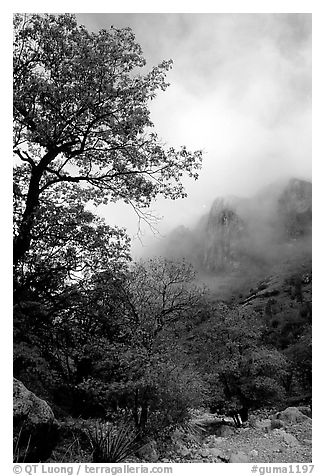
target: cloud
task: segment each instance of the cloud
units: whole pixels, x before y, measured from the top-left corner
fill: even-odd
[[[186,181],[188,198],[177,202],[159,200],[152,206],[158,214],[164,216],[159,228],[163,233],[181,223],[187,225],[198,217],[217,195],[250,195],[268,183],[283,177],[296,176],[311,179],[311,14],[143,14],[88,14],[78,15],[79,22],[94,30],[111,26],[131,26],[143,50],[149,68],[165,59],[173,58],[174,68],[167,76],[171,86],[151,103],[152,119],[161,138],[170,145],[179,146],[184,144],[193,149],[201,148],[205,151],[203,168],[198,182]],[[111,207],[101,211],[109,220],[116,216],[120,225],[127,226],[131,234],[135,233],[138,220],[121,205],[122,214]],[[145,241],[151,234],[145,229]]]

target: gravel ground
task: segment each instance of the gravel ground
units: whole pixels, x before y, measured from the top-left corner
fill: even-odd
[[[159,460],[160,463],[173,462],[177,463],[181,462],[220,463],[232,462],[261,463],[312,463],[312,430],[311,419],[307,420],[299,423],[287,423],[284,428],[272,430],[269,428],[253,428],[249,426],[238,429],[232,429],[232,434],[221,437],[217,437],[213,435],[208,436],[199,441],[189,439],[176,442],[175,448]]]

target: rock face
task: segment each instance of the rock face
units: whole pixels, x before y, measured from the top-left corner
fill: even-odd
[[[52,410],[46,401],[39,398],[25,387],[20,381],[14,379],[13,388],[13,410],[14,432],[14,459],[18,462],[43,462],[48,459],[56,442],[58,430],[58,425],[56,421]]]
[[[209,271],[223,270],[236,266],[238,252],[244,232],[244,222],[238,215],[232,206],[223,199],[217,199],[213,204],[210,211],[205,229],[203,260],[204,267]]]
[[[279,199],[279,214],[281,218],[286,235],[290,238],[297,238],[311,232],[312,216],[312,187],[311,183],[303,180],[291,179],[281,195]]]
[[[311,235],[312,215],[312,184],[306,180],[291,179],[287,183],[275,184],[264,189],[252,197],[241,198],[235,197],[220,197],[215,199],[208,214],[202,216],[195,228],[191,230],[181,226],[172,231],[159,252],[170,258],[185,258],[191,261],[199,271],[212,275],[232,271],[247,270],[247,266],[259,266],[264,263],[273,262],[277,259],[281,261],[282,257],[299,249],[296,241],[308,239]]]

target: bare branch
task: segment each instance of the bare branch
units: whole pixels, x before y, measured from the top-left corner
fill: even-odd
[[[18,149],[15,149],[14,152],[15,154],[19,156],[19,157],[22,161],[27,162],[31,165],[32,168],[35,168],[36,166],[35,162],[33,160],[26,151],[22,151]]]

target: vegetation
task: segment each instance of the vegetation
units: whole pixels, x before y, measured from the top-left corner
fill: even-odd
[[[121,462],[150,438],[162,438],[178,427],[190,427],[190,411],[202,407],[225,412],[244,406],[249,409],[273,404],[310,388],[311,369],[310,350],[311,309],[304,300],[298,276],[288,283],[293,311],[282,316],[275,300],[268,302],[262,316],[237,304],[215,301],[198,281],[194,268],[187,262],[160,258],[133,263],[130,256],[130,241],[125,231],[105,222],[89,210],[89,205],[123,200],[133,206],[139,217],[146,218],[143,211],[158,194],[175,199],[185,195],[181,179],[183,172],[196,179],[202,153],[163,148],[152,128],[147,105],[158,89],[166,89],[165,75],[172,63],[166,60],[142,76],[138,73],[145,61],[130,29],[112,29],[94,34],[77,25],[74,15],[16,15],[14,53],[14,271],[14,375],[32,391],[49,402],[58,420],[87,420],[93,462]]]
[[[102,30],[97,34],[89,33],[83,26],[78,26],[74,15],[15,15],[14,68],[14,153],[21,161],[17,173],[25,178],[24,190],[19,189],[23,197],[21,214],[14,239],[14,263],[18,262],[29,249],[33,235],[35,216],[46,192],[50,193],[59,184],[83,184],[82,192],[77,194],[86,201],[92,200],[97,204],[121,199],[137,208],[148,206],[153,198],[160,194],[174,199],[186,195],[180,179],[185,171],[196,179],[202,152],[189,153],[185,147],[178,151],[172,148],[165,151],[156,134],[150,130],[153,126],[149,116],[148,101],[155,97],[157,90],[166,90],[165,74],[171,68],[171,61],[164,61],[142,77],[137,71],[146,64],[140,49],[130,28]]]
[[[92,458],[94,463],[101,463],[105,462],[112,463],[116,463],[123,462],[125,459],[133,454],[139,446],[136,439],[137,435],[130,425],[122,424],[116,427],[105,424],[97,424],[94,429],[90,430],[88,434],[93,451]]]

